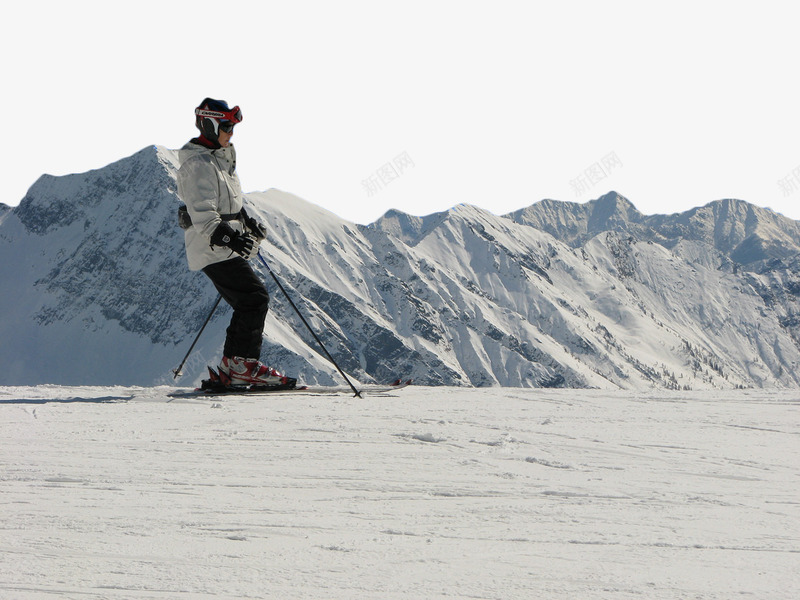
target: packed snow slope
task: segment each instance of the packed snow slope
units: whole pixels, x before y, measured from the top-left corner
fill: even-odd
[[[665,391],[415,388],[378,398],[287,396],[167,401],[168,388],[0,387],[0,456],[4,457],[0,493],[0,598],[18,600],[314,599],[335,600],[620,600],[733,599],[796,600],[800,584],[800,506],[797,495],[800,455],[797,390]]]
[[[287,193],[273,190],[247,194],[248,209],[266,223],[269,235],[261,250],[274,272],[345,371],[364,382],[410,377],[424,385],[689,389],[798,386],[800,355],[800,223],[740,201],[726,199],[682,214],[645,216],[615,192],[584,204],[547,200],[503,217],[466,204],[422,218],[391,211],[370,226],[356,225]],[[181,231],[176,225],[176,152],[151,146],[130,157],[96,171],[62,177],[42,176],[17,207],[0,212],[0,355],[2,384],[95,384],[148,385],[168,382],[217,297],[204,275],[187,271]],[[338,383],[338,376],[269,276],[264,277],[272,296],[261,359],[309,383]],[[184,370],[184,383],[196,383],[218,359],[230,313],[224,305],[215,314]]]

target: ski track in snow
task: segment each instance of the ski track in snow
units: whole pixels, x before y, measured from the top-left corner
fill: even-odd
[[[571,390],[414,388],[364,400],[347,396],[248,397],[168,400],[169,388],[37,387],[0,387],[2,479],[0,486],[0,599],[312,598],[657,599],[795,598],[800,588],[800,401],[796,392],[753,391],[646,393]]]

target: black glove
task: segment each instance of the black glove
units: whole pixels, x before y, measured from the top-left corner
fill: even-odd
[[[220,223],[212,234],[210,240],[212,246],[221,246],[228,247],[239,255],[248,260],[256,256],[259,248],[259,241],[246,234],[241,234],[230,226],[226,221]]]
[[[242,220],[249,231],[259,242],[267,237],[267,231],[265,226],[254,218],[249,216],[245,209],[243,207],[240,214]]]
[[[187,208],[185,205],[180,205],[178,209],[178,222],[180,227],[185,230],[192,227],[192,221]]]

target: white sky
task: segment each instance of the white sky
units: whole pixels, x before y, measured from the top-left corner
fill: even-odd
[[[391,207],[422,216],[465,202],[502,214],[547,198],[584,202],[616,189],[646,214],[678,212],[722,198],[740,198],[800,220],[800,11],[787,1],[561,1],[290,1],[214,2],[173,0],[122,2],[31,1],[5,5],[1,41],[4,89],[0,102],[6,128],[2,156],[4,184],[0,202],[16,206],[41,173],[59,175],[99,168],[154,144],[177,149],[195,134],[193,109],[206,95],[241,105],[245,119],[235,132],[239,173],[245,192],[276,187],[298,195],[354,222],[369,223]],[[370,193],[364,183],[399,156],[411,158],[397,178]],[[607,169],[588,177],[586,170],[605,162]]]

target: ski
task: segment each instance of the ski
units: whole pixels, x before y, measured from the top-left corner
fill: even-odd
[[[267,395],[334,395],[353,394],[352,388],[342,386],[306,386],[288,387],[280,385],[270,386],[225,386],[220,385],[190,390],[177,390],[166,395],[172,398],[234,396]],[[359,393],[368,395],[375,394],[383,394],[403,389],[411,384],[412,380],[399,380],[387,385],[368,384],[358,388]]]

